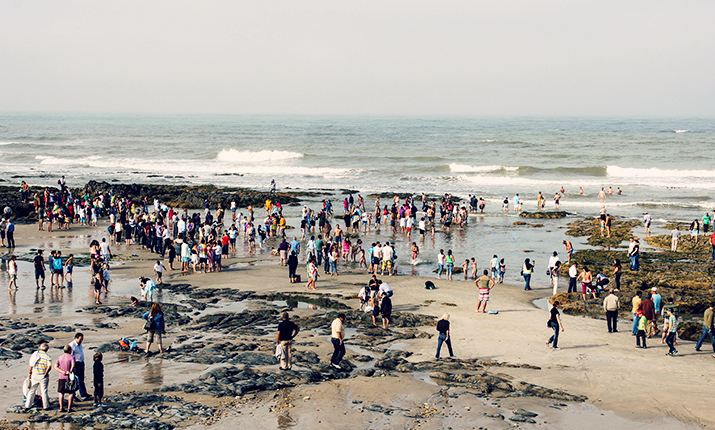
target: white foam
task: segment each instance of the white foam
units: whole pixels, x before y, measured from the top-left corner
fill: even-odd
[[[495,165],[475,166],[455,163],[451,163],[449,166],[450,170],[455,173],[485,173],[503,171],[517,171],[519,167]]]
[[[240,151],[233,149],[226,150],[222,150],[217,154],[216,159],[225,162],[252,163],[257,163],[271,161],[277,161],[301,158],[305,155],[304,154],[295,152],[272,150],[250,151]]]
[[[690,131],[691,130],[681,129],[674,129],[676,130],[672,130],[676,133],[685,133]]]
[[[615,177],[632,178],[636,177],[641,178],[657,178],[661,179],[670,178],[692,178],[715,177],[715,170],[686,170],[670,169],[648,168],[625,168],[617,166],[607,166],[607,173],[609,177]]]

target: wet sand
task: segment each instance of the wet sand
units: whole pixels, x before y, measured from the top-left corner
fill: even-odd
[[[549,295],[550,288],[537,282],[535,291],[525,292],[520,285],[500,284],[493,290],[489,310],[499,311],[499,315],[475,314],[477,293],[471,282],[434,280],[437,290],[424,290],[425,277],[381,277],[394,288],[393,311],[433,316],[435,322],[445,311],[451,314],[452,341],[458,358],[532,365],[541,369],[497,366],[486,366],[491,373],[588,398],[584,403],[529,397],[482,396],[459,384],[439,384],[427,374],[393,372],[379,377],[357,376],[221,399],[203,395],[177,393],[187,400],[220,408],[221,417],[212,421],[219,429],[248,424],[263,428],[366,428],[411,427],[432,428],[511,427],[512,410],[520,408],[537,413],[536,424],[520,423],[522,427],[561,428],[715,428],[715,414],[709,409],[711,354],[695,353],[693,342],[680,341],[678,357],[665,357],[667,347],[652,339],[647,350],[636,350],[627,322],[621,324],[619,333],[608,334],[605,321],[563,315],[565,329],[560,338],[561,351],[549,350],[544,343],[551,331],[546,328],[547,312],[534,306],[531,301]],[[72,327],[70,332],[52,332],[51,352],[54,360],[77,328],[85,332],[85,356],[90,356],[99,347],[123,336],[140,337],[142,320],[125,316],[112,318],[83,310],[92,305],[87,268],[77,268],[73,288],[56,293],[48,287],[44,294],[36,292],[29,265],[20,266],[19,292],[12,295],[0,295],[1,323],[30,322],[40,327],[50,324]],[[202,372],[221,367],[221,363],[206,365],[154,356],[147,358],[130,353],[106,352],[105,357],[108,402],[118,393],[147,392],[196,379]],[[261,256],[232,258],[223,263],[233,267],[222,273],[186,275],[165,272],[165,281],[171,284],[186,283],[201,289],[225,288],[264,294],[272,292],[305,293],[304,284],[288,284],[286,269],[278,267],[277,259]],[[108,306],[128,305],[130,295],[138,296],[138,276],[149,276],[155,257],[137,247],[115,246],[110,294],[101,300]],[[23,255],[40,246],[48,252],[59,247],[65,255],[87,253],[89,241],[106,235],[105,228],[74,228],[69,232],[37,232],[36,226],[18,226],[16,255]],[[343,267],[340,278],[321,276],[317,285],[319,293],[328,293],[356,309],[357,299],[349,299],[369,277],[364,271]],[[21,359],[5,360],[0,379],[5,388],[0,395],[0,411],[18,404],[28,356],[25,352]],[[393,341],[393,347],[414,353],[405,359],[412,364],[433,360],[437,333],[433,326],[417,327],[433,337]],[[295,349],[314,352],[324,364],[333,350],[324,331],[317,329],[300,332]],[[220,299],[205,310],[192,312],[194,318],[214,312],[265,309],[281,310],[286,304],[252,300],[241,304]],[[169,322],[165,347],[183,336],[198,335]],[[267,327],[267,334],[253,336],[262,352],[275,338],[274,327]],[[290,313],[303,317],[325,314],[330,310],[299,307]],[[159,301],[176,302],[187,298],[164,287]],[[346,360],[361,365],[352,358],[365,352],[352,347],[348,338]],[[203,425],[204,419],[188,419],[175,425]],[[56,403],[54,372],[50,384],[51,399]],[[7,419],[21,421],[28,416],[8,413]],[[93,409],[84,402],[77,411],[88,413]],[[275,371],[277,365],[258,367],[265,371]],[[12,332],[4,327],[0,338]],[[506,420],[485,416],[501,414]],[[97,324],[108,324],[112,327],[97,328]],[[3,270],[0,283],[8,278]]]

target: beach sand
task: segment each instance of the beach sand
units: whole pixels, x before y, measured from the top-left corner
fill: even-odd
[[[177,393],[184,399],[218,408],[220,414],[209,421],[218,428],[234,428],[247,425],[256,428],[512,428],[512,411],[519,408],[537,413],[535,424],[519,423],[522,428],[715,428],[715,413],[709,408],[712,356],[694,352],[694,342],[680,341],[678,357],[666,357],[667,347],[657,339],[649,339],[649,350],[635,349],[629,321],[620,321],[620,333],[607,333],[606,321],[562,315],[565,330],[559,338],[561,350],[555,351],[544,345],[552,331],[545,326],[549,313],[534,306],[533,301],[551,294],[546,278],[536,278],[534,291],[526,292],[521,285],[498,284],[492,292],[488,310],[500,312],[496,315],[476,313],[477,290],[471,281],[432,280],[438,289],[424,290],[425,278],[413,276],[380,277],[394,288],[393,311],[433,316],[435,322],[445,312],[450,313],[452,340],[457,358],[487,360],[486,371],[510,378],[588,398],[585,403],[530,397],[477,394],[460,384],[440,385],[427,374],[416,372],[392,372],[384,376],[370,377],[360,376],[218,399],[204,395]],[[77,269],[71,300],[67,290],[59,297],[46,290],[47,300],[32,299],[36,289],[30,273],[21,273],[18,297],[0,300],[0,306],[7,306],[0,323],[24,322],[72,327],[72,331],[47,333],[55,338],[49,345],[54,360],[60,355],[57,349],[70,341],[75,330],[85,331],[85,355],[89,357],[100,345],[116,341],[120,336],[141,336],[142,319],[76,312],[93,304],[89,291],[87,267]],[[105,355],[108,403],[116,393],[151,392],[165,386],[186,382],[222,364],[209,365],[109,351]],[[227,288],[264,294],[272,292],[306,293],[304,284],[289,284],[286,268],[279,267],[276,258],[264,256],[225,259],[224,265],[234,265],[222,273],[182,275],[176,272],[165,272],[164,281],[171,284],[186,283],[199,288]],[[129,304],[129,295],[138,296],[138,276],[151,276],[155,256],[137,247],[113,246],[115,255],[109,296],[102,299],[109,307]],[[74,227],[71,231],[38,232],[35,224],[17,227],[15,255],[29,254],[32,249],[62,249],[63,255],[87,253],[89,240],[106,236],[106,228]],[[317,284],[318,292],[335,295],[337,300],[357,309],[357,299],[350,299],[369,278],[365,271],[341,266],[339,278],[322,275]],[[21,359],[5,360],[0,376],[4,389],[0,395],[0,411],[19,404],[28,355],[24,353]],[[382,347],[412,352],[407,362],[433,361],[437,334],[434,326],[417,327],[432,336],[403,340]],[[296,349],[314,351],[324,364],[333,352],[327,335],[319,330],[305,330],[298,335]],[[208,312],[249,309],[282,309],[286,305],[266,303],[233,304],[223,300]],[[169,323],[165,347],[187,331]],[[298,308],[290,312],[301,317],[326,313],[325,309]],[[159,299],[166,303],[180,297],[164,288]],[[255,340],[265,346],[275,341],[274,331]],[[179,426],[204,426],[204,419],[178,421]],[[50,387],[51,399],[56,405],[56,375],[53,371]],[[24,421],[28,415],[7,413],[9,421]],[[77,407],[78,413],[92,412],[91,401]],[[348,337],[346,361],[356,354]],[[529,368],[502,366],[497,363],[528,364]],[[276,365],[259,367],[264,371],[277,371]],[[96,328],[101,323],[117,324],[112,328]],[[2,338],[13,331],[3,326]],[[482,415],[502,414],[506,420]],[[298,272],[305,277],[302,263]]]

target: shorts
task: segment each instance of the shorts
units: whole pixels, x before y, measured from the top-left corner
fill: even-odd
[[[377,257],[373,257],[372,260],[372,264],[376,266],[379,266],[380,265],[380,261]]]
[[[392,262],[388,260],[383,260],[382,263],[382,270],[391,270],[392,268]]]
[[[206,264],[208,260],[205,256],[204,258],[199,258],[199,264]]]
[[[190,257],[182,257],[181,260],[183,262],[188,262],[190,261]]]
[[[388,321],[389,323],[391,320],[391,313],[389,312],[385,312],[387,313],[382,313],[382,318]]]
[[[43,270],[37,270],[36,268],[35,273],[35,279],[39,279],[40,278],[45,279],[45,271]]]
[[[157,271],[157,278],[162,278],[163,272],[164,271]]]
[[[279,253],[281,259],[286,259],[287,257],[287,251],[283,250],[280,250]]]
[[[230,237],[229,242],[231,246],[235,246],[236,242],[236,238],[231,238]]]
[[[68,274],[72,274],[73,268],[72,266],[67,266],[66,273]]]
[[[590,283],[582,282],[582,290],[583,294],[587,294],[587,291],[590,291],[592,288],[592,283]]]
[[[424,229],[420,229],[419,232],[420,230],[420,235],[424,235]]]
[[[488,289],[480,289],[479,292],[479,301],[489,301],[489,296],[490,290]]]
[[[68,381],[68,379],[59,379],[58,382],[58,393],[65,394],[72,394],[75,392],[73,391],[69,391],[65,388]]]
[[[9,274],[9,282],[16,282],[17,280],[17,274]]]
[[[162,335],[161,331],[155,330],[149,330],[148,333],[147,343],[154,343],[155,339],[155,335],[156,336],[156,340],[160,345],[162,342]]]

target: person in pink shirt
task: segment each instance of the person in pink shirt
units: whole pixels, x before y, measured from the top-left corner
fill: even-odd
[[[75,364],[75,358],[72,354],[72,348],[70,345],[66,345],[64,349],[64,354],[59,358],[55,364],[54,369],[58,372],[59,376],[58,393],[59,391],[59,411],[63,413],[64,395],[67,394],[67,399],[68,405],[66,410],[68,413],[72,411],[72,406],[74,394],[74,391],[70,391],[65,388],[69,380],[69,375],[74,372]]]

